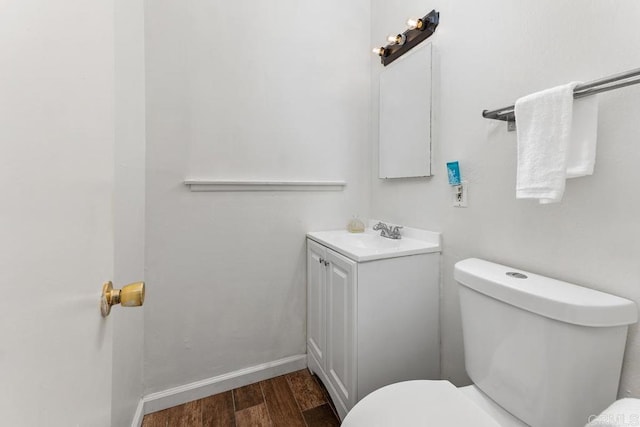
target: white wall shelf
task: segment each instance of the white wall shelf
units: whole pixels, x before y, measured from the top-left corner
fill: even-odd
[[[192,192],[228,192],[251,191],[342,191],[347,184],[343,181],[244,181],[214,180],[200,179],[186,179],[184,182]]]

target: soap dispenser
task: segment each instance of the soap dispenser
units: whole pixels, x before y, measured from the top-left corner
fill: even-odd
[[[347,230],[351,233],[362,233],[365,231],[365,227],[363,222],[356,216],[354,216],[349,223],[347,227]]]

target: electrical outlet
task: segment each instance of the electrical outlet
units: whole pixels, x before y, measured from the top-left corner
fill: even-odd
[[[453,207],[467,207],[468,191],[468,183],[463,180],[461,184],[452,186],[453,200]]]

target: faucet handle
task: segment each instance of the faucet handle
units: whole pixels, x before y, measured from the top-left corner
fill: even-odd
[[[377,224],[373,226],[373,230],[379,230],[385,227],[388,225],[383,222],[378,222]]]
[[[400,239],[401,237],[400,229],[404,228],[401,226],[393,226],[390,231],[391,237],[391,238],[396,239]]]

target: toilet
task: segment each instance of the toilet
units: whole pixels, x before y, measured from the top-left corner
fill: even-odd
[[[479,259],[471,258],[455,264],[454,276],[459,285],[466,370],[474,385],[458,388],[447,381],[415,380],[388,385],[369,394],[353,407],[342,423],[343,427],[433,426],[518,427],[530,425],[536,427],[581,427],[616,400],[628,326],[637,321],[637,306],[630,300]]]

